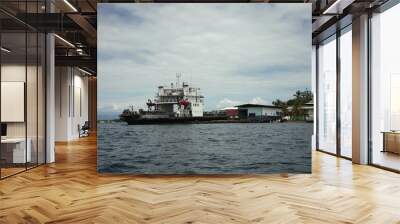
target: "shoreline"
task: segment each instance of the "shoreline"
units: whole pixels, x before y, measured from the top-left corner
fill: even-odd
[[[129,125],[164,125],[185,124],[219,124],[240,123],[313,123],[313,121],[301,121],[297,120],[277,121],[269,121],[247,120],[197,120],[173,122],[169,121],[161,122],[147,120],[135,121],[134,123],[125,121],[117,120],[100,120],[97,122],[101,124],[108,123],[126,123]]]

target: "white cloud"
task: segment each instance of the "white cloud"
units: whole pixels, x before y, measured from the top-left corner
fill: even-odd
[[[249,103],[252,104],[258,104],[267,105],[268,103],[267,101],[260,97],[256,97],[252,99],[252,101],[251,99]]]
[[[231,100],[231,99],[224,98],[224,99],[219,101],[216,107],[218,109],[223,109],[223,108],[236,106],[244,103],[240,101]]]

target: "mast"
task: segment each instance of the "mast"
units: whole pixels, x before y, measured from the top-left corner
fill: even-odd
[[[176,83],[176,88],[179,88],[180,79],[182,76],[182,74],[180,73],[176,73],[177,82]]]

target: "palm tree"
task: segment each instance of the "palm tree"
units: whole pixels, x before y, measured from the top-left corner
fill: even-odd
[[[296,96],[294,97],[299,100],[300,98],[301,100],[302,95],[303,95],[301,91],[299,90],[297,90],[295,94],[292,96]]]
[[[297,117],[296,118],[299,116],[304,115],[304,109],[302,109],[302,105],[303,105],[300,101],[296,101],[295,104],[293,104],[291,113],[293,117]]]
[[[285,103],[283,103],[281,107],[282,112],[283,116],[289,115],[288,114],[288,105]]]
[[[283,102],[284,101],[279,100],[281,99],[277,99],[271,103],[275,106],[281,106]]]

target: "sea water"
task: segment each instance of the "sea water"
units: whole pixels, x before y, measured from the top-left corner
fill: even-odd
[[[184,124],[162,125],[130,125],[120,122],[98,124],[98,171],[104,173],[147,174],[238,174],[289,173],[311,173],[311,138],[313,130],[312,123],[295,122],[277,123],[235,123],[213,124]]]

